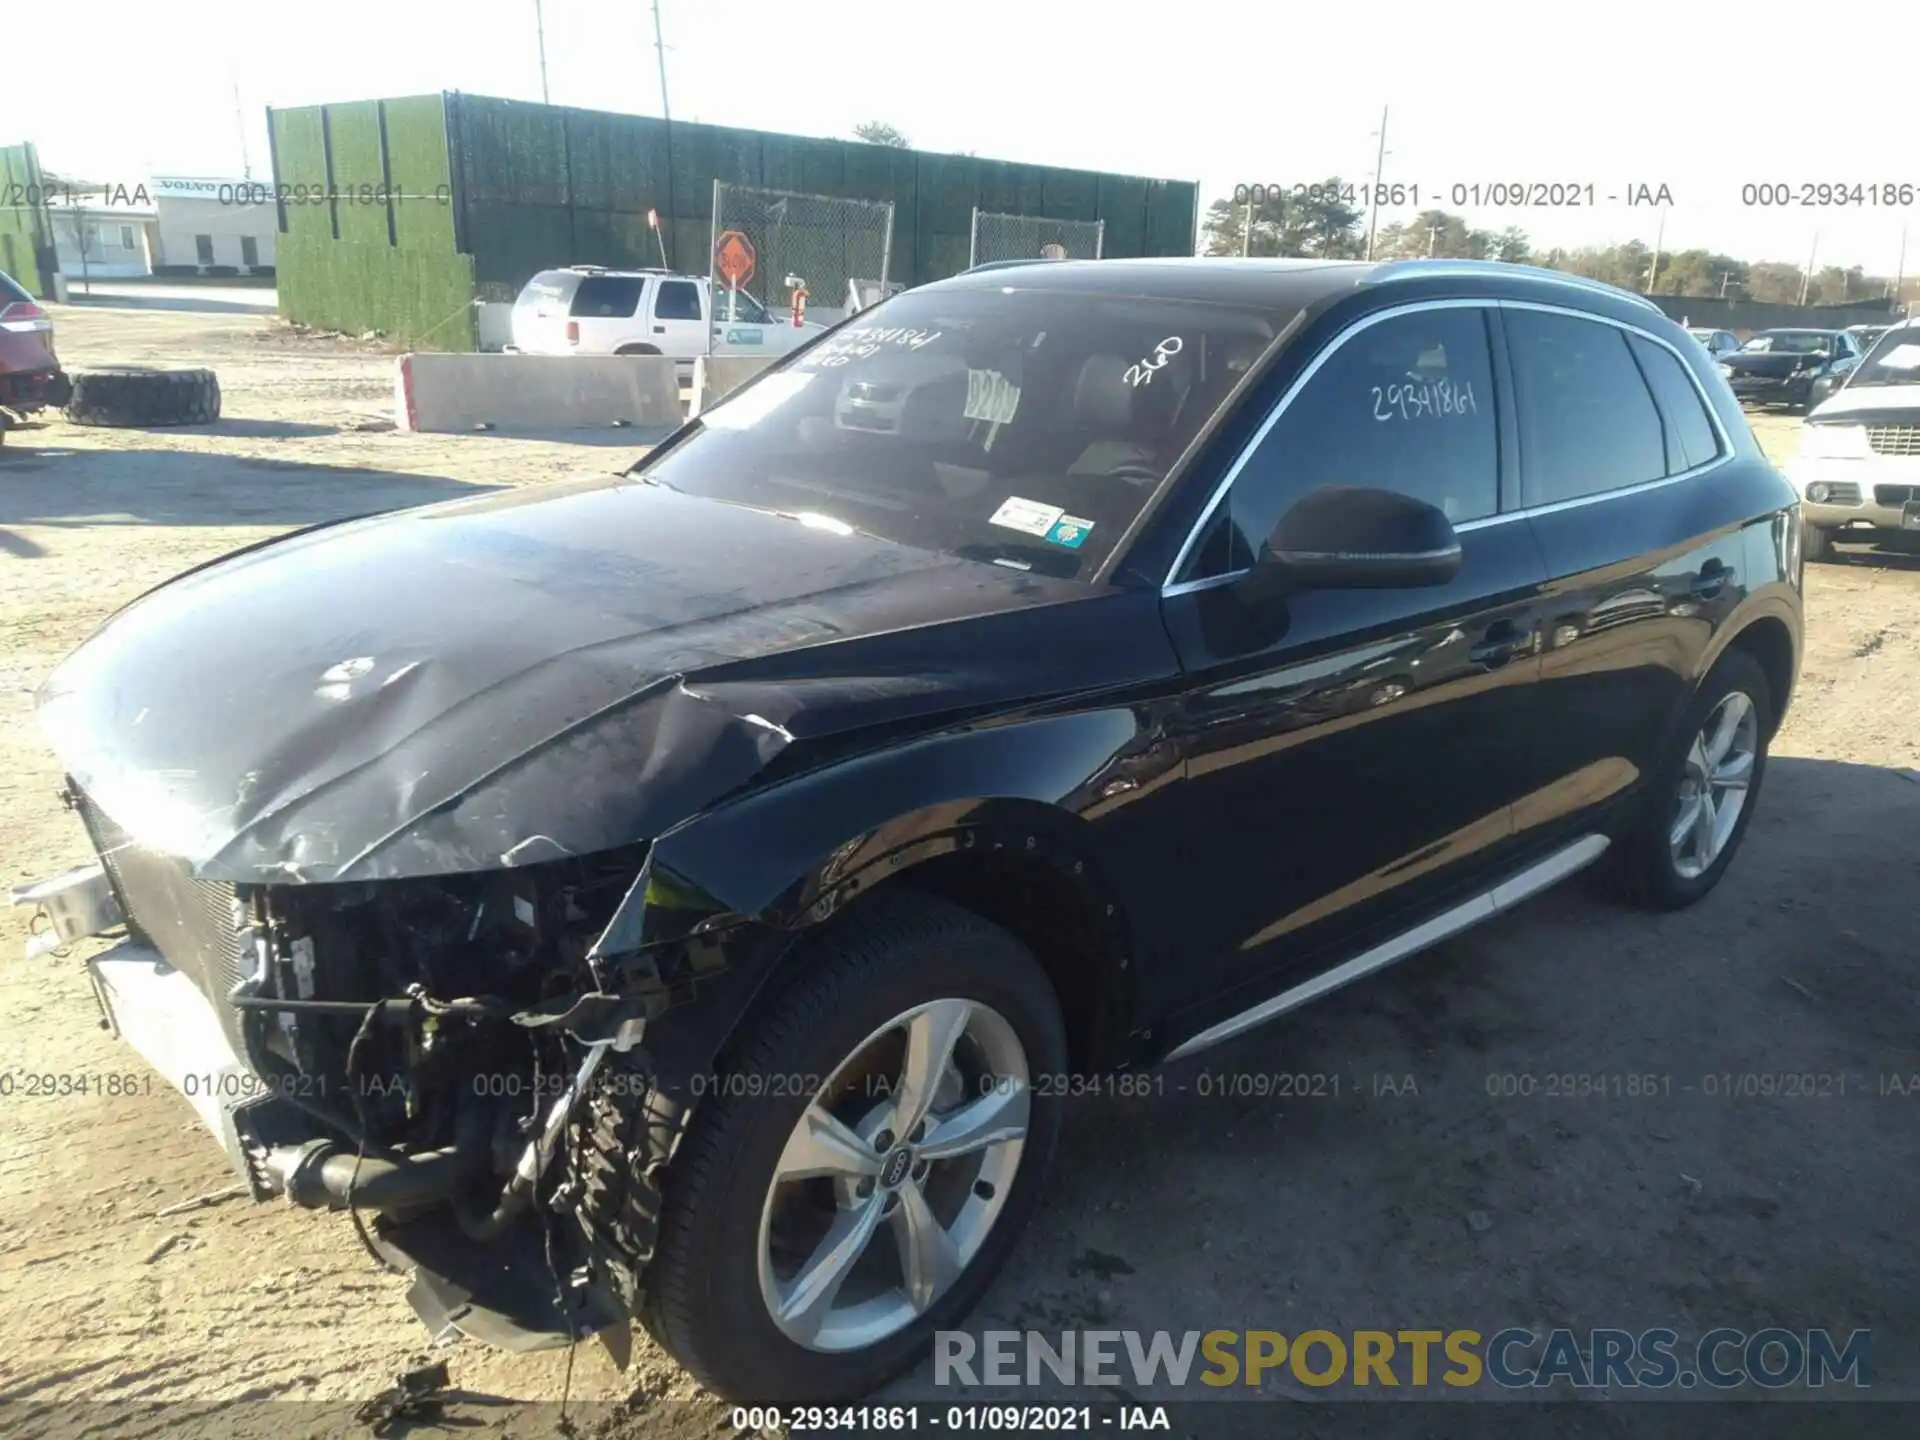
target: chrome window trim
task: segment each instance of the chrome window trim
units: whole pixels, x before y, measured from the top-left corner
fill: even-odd
[[[1658,305],[1643,295],[1591,278],[1535,266],[1488,260],[1414,258],[1380,263],[1362,279],[1361,285],[1375,285],[1434,278],[1481,278],[1492,277],[1533,279],[1629,302],[1641,308],[1664,316]]]
[[[1526,506],[1454,525],[1459,534],[1648,492],[1696,478],[1734,459],[1733,439],[1694,371],[1675,345],[1638,325],[1568,306],[1525,300],[1449,298],[1410,303],[1366,315],[1338,334],[1287,389],[1263,423],[1238,454],[1191,529],[1160,589],[1164,598],[1227,585],[1250,572],[1251,566],[1182,583],[1174,581],[1247,462],[1319,367],[1355,335],[1377,323],[1396,316],[1433,309],[1481,308],[1531,310],[1568,316],[1610,326],[1658,345],[1675,356],[1710,421],[1719,447],[1715,458],[1678,474],[1532,507]]]

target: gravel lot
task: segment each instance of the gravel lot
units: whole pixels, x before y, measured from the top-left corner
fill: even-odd
[[[1809,654],[1744,853],[1712,899],[1677,917],[1626,915],[1571,887],[1239,1042],[1167,1071],[1157,1098],[1077,1102],[1043,1214],[970,1328],[1333,1329],[1554,1327],[1872,1329],[1876,1392],[1920,1398],[1920,1095],[1882,1095],[1885,1077],[1920,1073],[1920,991],[1913,939],[1920,871],[1920,556],[1852,551],[1809,574]],[[238,1201],[162,1219],[155,1211],[232,1183],[182,1098],[153,1094],[0,1100],[0,1400],[195,1402],[157,1417],[76,1407],[59,1411],[100,1433],[175,1432],[197,1418],[208,1433],[331,1433],[424,1348],[400,1280],[374,1269],[344,1220]],[[114,607],[190,564],[295,524],[625,464],[628,447],[391,433],[391,357],[253,317],[85,308],[57,313],[67,364],[197,363],[219,370],[228,418],[194,431],[80,430],[57,420],[9,435],[0,468],[0,861],[10,884],[88,859],[79,826],[51,798],[59,776],[30,719],[32,688]],[[139,1061],[102,1033],[76,961],[21,962],[21,917],[0,912],[0,1071],[143,1074]],[[569,1383],[601,1436],[725,1432],[728,1416],[642,1340],[623,1375],[596,1344],[577,1351]],[[509,1356],[463,1345],[449,1352],[463,1428],[545,1434],[569,1368],[563,1355]],[[1672,1093],[1652,1098],[1495,1098],[1489,1076],[1668,1075]],[[1712,1097],[1706,1076],[1844,1074],[1845,1094],[1814,1098]],[[1281,1072],[1341,1076],[1338,1099],[1221,1098],[1221,1076]],[[1624,1404],[1534,1412],[1533,1434],[1639,1434]],[[1780,454],[1797,422],[1763,418],[1755,429]],[[269,1398],[318,1402],[295,1412],[234,1404]],[[1289,1378],[1267,1393],[1325,1401]],[[927,1374],[896,1393],[933,1395]]]

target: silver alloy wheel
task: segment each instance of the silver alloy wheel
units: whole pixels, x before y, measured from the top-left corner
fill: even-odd
[[[1689,749],[1683,766],[1670,833],[1670,854],[1676,871],[1683,879],[1695,879],[1709,869],[1722,854],[1744,808],[1758,752],[1758,712],[1749,695],[1736,690],[1724,697],[1709,715]]]
[[[870,1347],[905,1328],[947,1291],[975,1258],[1003,1209],[1022,1158],[1030,1109],[1030,1078],[1025,1050],[1008,1020],[984,1003],[949,997],[917,1006],[873,1031],[810,1098],[777,1163],[763,1207],[758,1240],[761,1294],[771,1317],[787,1338],[812,1351],[842,1352]],[[872,1245],[881,1230],[891,1231],[892,1247]]]

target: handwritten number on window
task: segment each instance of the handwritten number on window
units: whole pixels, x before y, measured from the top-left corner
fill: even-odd
[[[1458,385],[1444,378],[1432,381],[1414,381],[1371,387],[1374,420],[1382,422],[1398,419],[1407,420],[1477,414],[1477,402],[1470,383]]]
[[[1165,366],[1169,359],[1183,350],[1183,340],[1177,336],[1170,336],[1156,344],[1153,354],[1128,367],[1123,376],[1125,383],[1137,389],[1142,384],[1150,383],[1155,373]]]

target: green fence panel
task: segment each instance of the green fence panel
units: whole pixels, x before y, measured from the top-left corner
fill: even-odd
[[[798,147],[800,158],[800,182],[791,188],[803,193],[835,197],[847,195],[846,180],[846,151],[849,147],[846,142],[832,141],[802,140]]]
[[[306,203],[303,197],[324,196],[330,188],[325,155],[324,106],[313,106],[272,112],[273,146],[277,182],[289,199],[281,208],[286,235],[333,238],[328,207],[323,203]],[[281,269],[276,246],[276,272]]]
[[[1105,223],[1102,239],[1102,254],[1107,257],[1133,257],[1145,254],[1148,182],[1131,177],[1101,175],[1098,183],[1097,214]]]
[[[46,209],[47,189],[34,147],[27,143],[0,148],[0,268],[37,298],[47,298],[53,289],[53,244]]]
[[[467,211],[468,239],[476,280],[483,285],[504,285],[516,291],[528,278],[541,269],[579,263],[572,213],[567,207],[492,202],[468,204]]]
[[[394,205],[394,238],[400,248],[445,253],[455,251],[454,213],[451,169],[443,97],[436,95],[384,101],[389,174],[396,197]]]
[[[1059,169],[1049,169],[1043,179],[1043,214],[1050,219],[1092,220],[1098,218],[1097,194],[1098,176],[1093,172]]]
[[[475,349],[474,282],[471,260],[456,254],[437,255],[380,244],[361,244],[312,235],[284,235],[277,253],[277,278],[281,314],[305,324],[355,334],[376,331],[412,349],[466,351]]]
[[[328,115],[332,157],[334,205],[339,238],[352,243],[381,244],[389,243],[389,222],[382,151],[379,101],[329,106]]]

